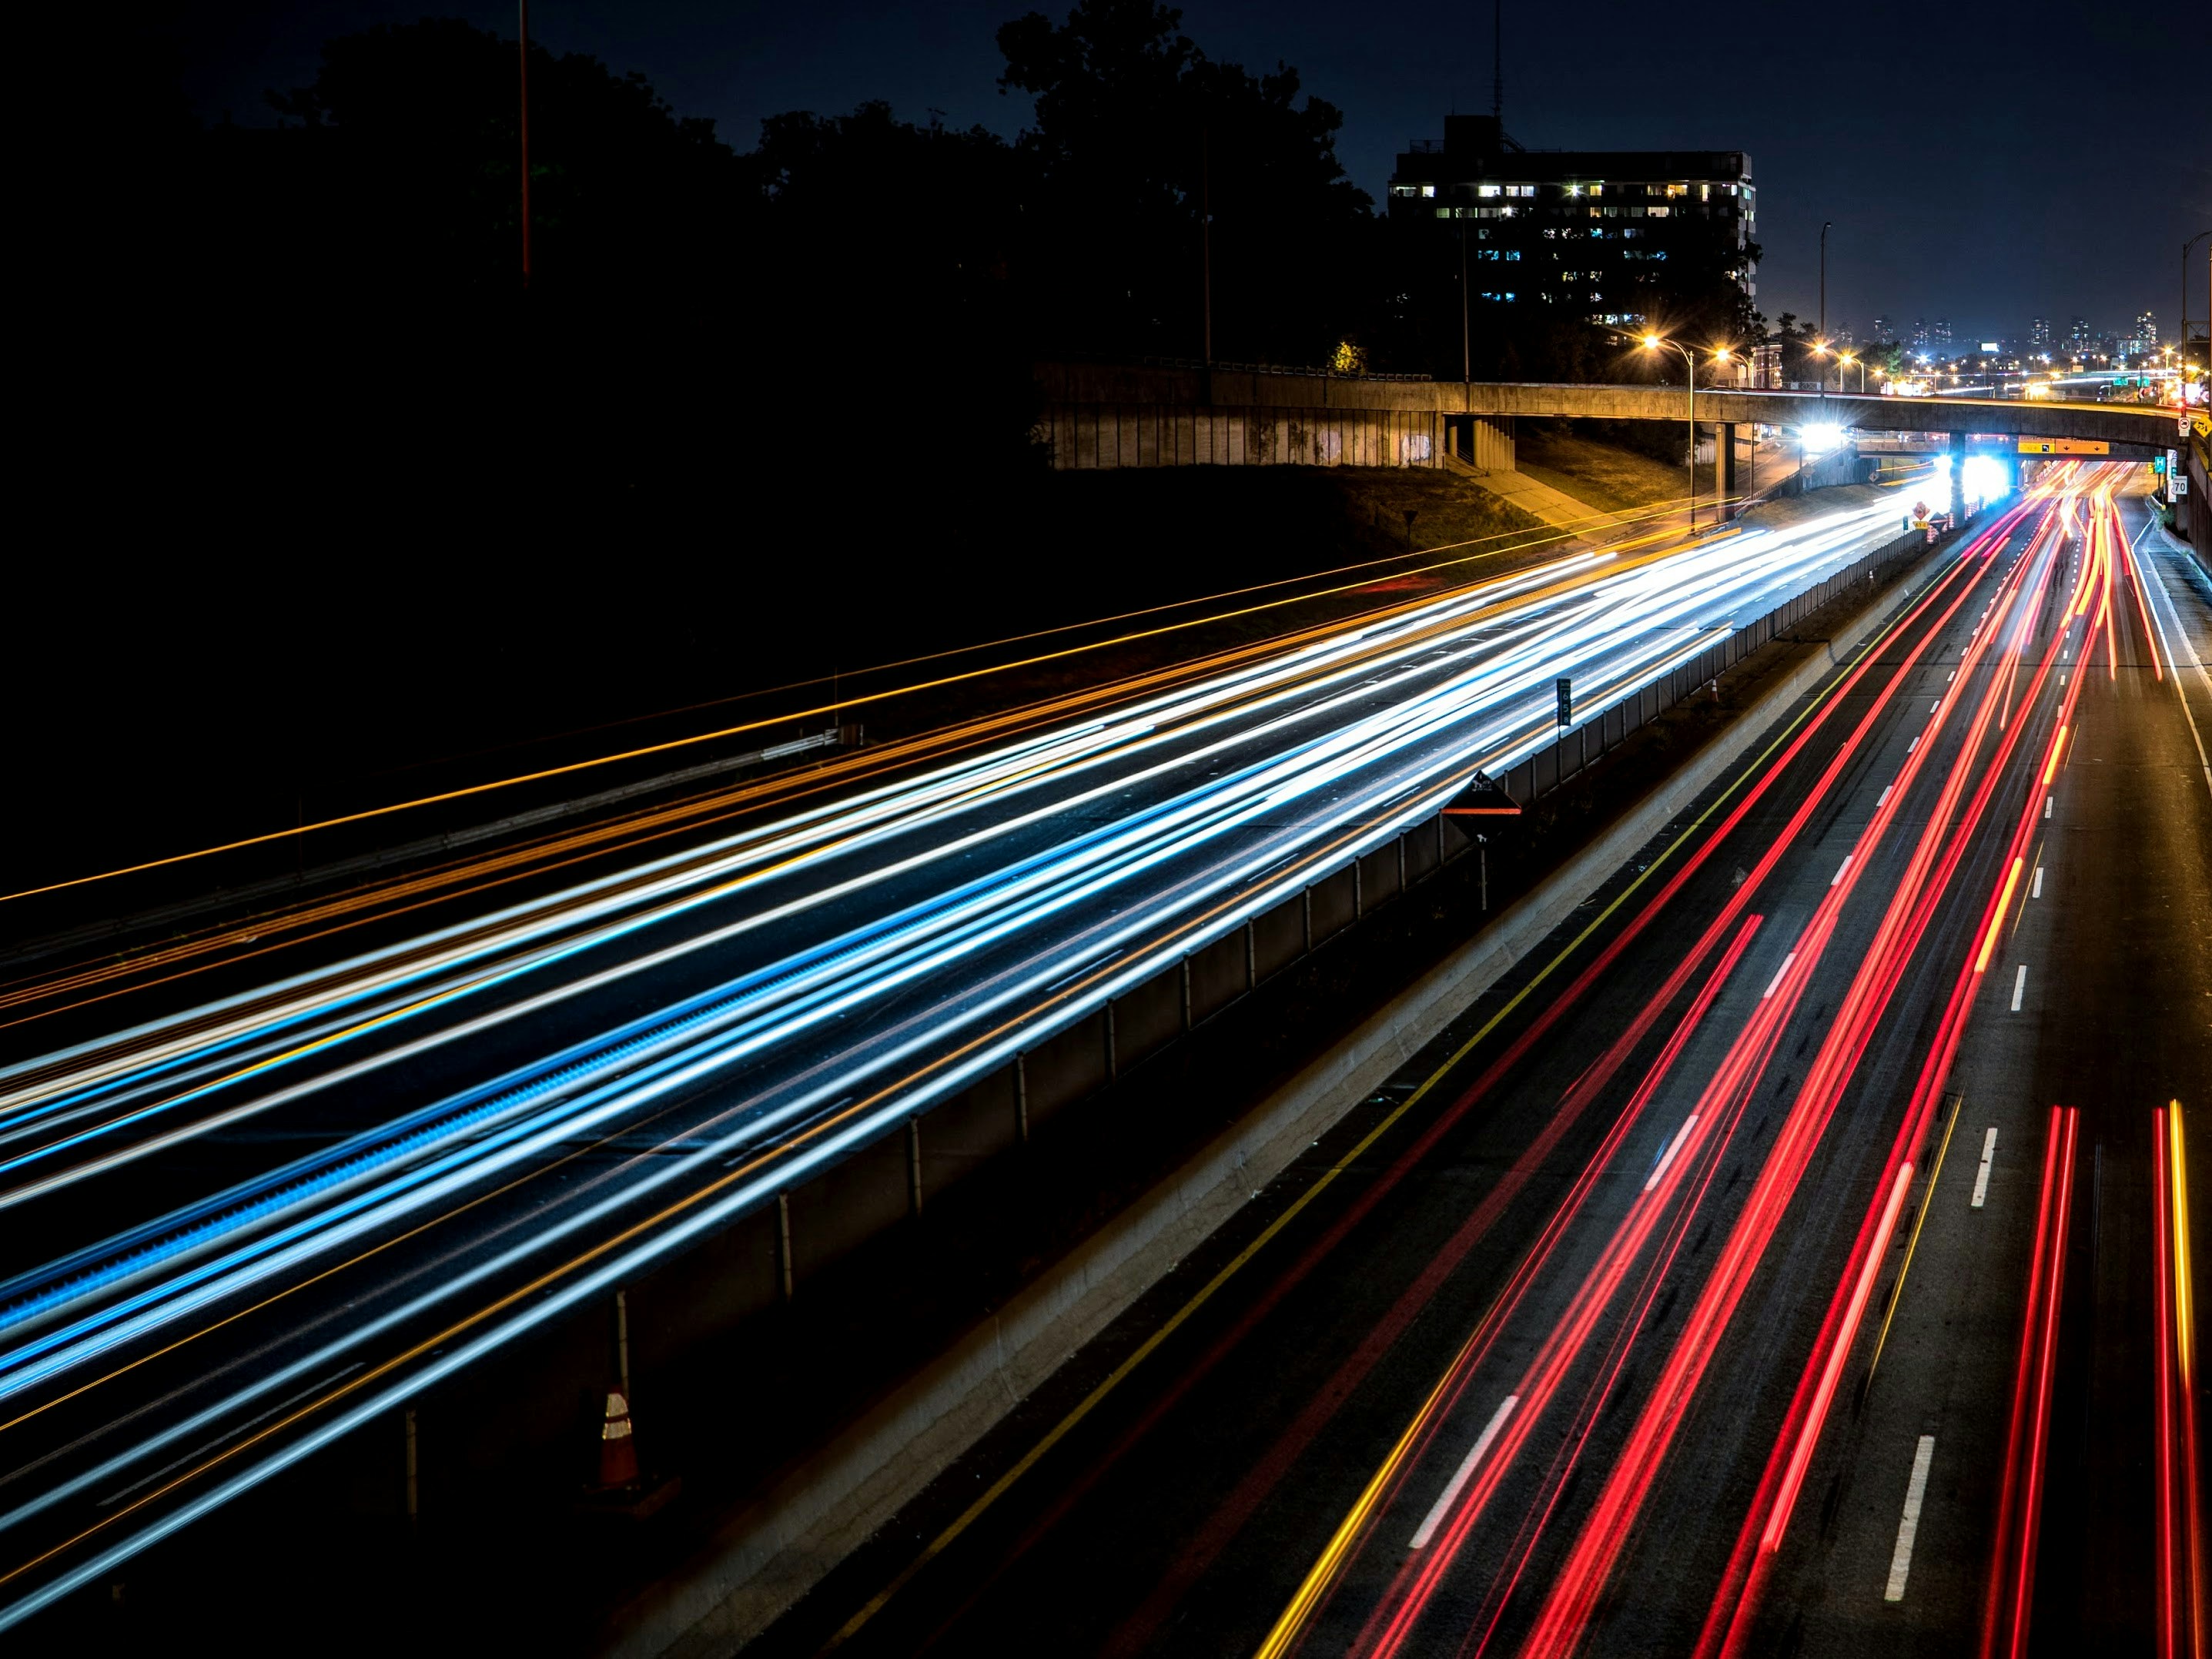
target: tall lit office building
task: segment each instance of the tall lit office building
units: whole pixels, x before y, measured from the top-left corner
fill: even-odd
[[[1645,324],[1670,276],[1687,268],[1716,270],[1748,297],[1757,292],[1749,247],[1755,235],[1755,201],[1749,158],[1741,152],[1527,151],[1492,116],[1448,116],[1442,141],[1417,140],[1398,157],[1388,203],[1394,220],[1435,223],[1439,232],[1467,233],[1471,291],[1477,304],[1526,310],[1547,306],[1595,323]]]

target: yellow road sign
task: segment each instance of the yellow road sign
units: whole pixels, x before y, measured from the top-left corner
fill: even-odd
[[[2020,453],[2033,455],[2106,455],[2111,453],[2108,441],[2060,438],[2041,439],[2021,438],[2018,446]]]

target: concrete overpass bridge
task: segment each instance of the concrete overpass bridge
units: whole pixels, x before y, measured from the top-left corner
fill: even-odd
[[[1036,365],[1042,426],[1058,469],[1191,465],[1445,465],[1447,455],[1488,470],[1513,468],[1513,420],[1523,416],[1686,422],[1689,414],[1682,386],[1431,381],[1191,366],[1047,363]],[[1716,428],[1722,456],[1733,459],[1732,428],[1757,424],[1790,428],[1825,424],[1853,432],[1941,434],[1960,453],[1973,439],[2012,455],[2087,453],[2142,461],[2183,442],[2176,411],[2154,405],[1699,388],[1695,397],[1698,426]]]

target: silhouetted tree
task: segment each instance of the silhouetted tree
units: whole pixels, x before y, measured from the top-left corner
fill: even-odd
[[[1041,340],[1092,350],[1197,356],[1202,341],[1202,220],[1210,210],[1215,356],[1323,362],[1346,333],[1377,311],[1382,295],[1372,287],[1375,232],[1370,198],[1346,179],[1333,147],[1342,114],[1329,102],[1302,93],[1297,70],[1281,64],[1263,76],[1208,58],[1179,29],[1181,12],[1151,0],[1080,0],[1061,24],[1033,12],[1001,27],[997,37],[1007,65],[1000,84],[1035,96],[1037,125],[1019,143],[1035,168],[1028,250],[1037,278],[1051,283],[1052,306],[1037,307]]]
[[[321,276],[447,296],[471,288],[510,292],[520,283],[518,84],[515,44],[453,19],[376,27],[327,42],[314,82],[268,100],[284,120],[277,140],[283,182],[299,187],[287,216],[307,230],[304,249],[329,263]],[[696,289],[726,276],[744,176],[731,149],[715,137],[711,119],[678,117],[641,75],[617,76],[595,58],[532,49],[533,283],[550,294],[650,288],[665,302],[672,283]]]

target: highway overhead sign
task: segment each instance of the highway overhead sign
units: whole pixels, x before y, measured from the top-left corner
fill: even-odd
[[[2063,438],[2023,438],[2019,439],[2019,453],[2032,455],[2106,455],[2111,453],[2108,441]]]

